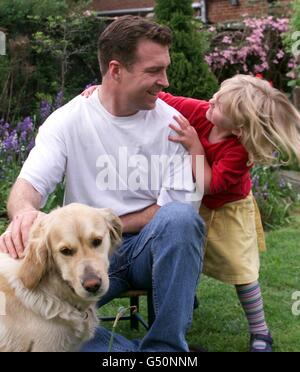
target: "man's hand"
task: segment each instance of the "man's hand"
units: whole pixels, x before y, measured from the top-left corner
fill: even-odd
[[[8,253],[15,259],[23,257],[23,253],[27,243],[30,229],[34,222],[39,219],[44,218],[42,217],[46,214],[33,209],[21,212],[15,215],[5,232],[0,236],[0,252]]]
[[[84,90],[81,94],[81,96],[85,96],[83,97],[88,98],[91,96],[94,91],[95,90],[100,86],[98,85],[94,85]]]

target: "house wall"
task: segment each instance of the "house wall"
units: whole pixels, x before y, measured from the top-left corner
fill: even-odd
[[[247,14],[253,16],[262,16],[268,14],[268,4],[267,0],[239,0],[240,5],[234,6],[230,4],[229,0],[207,0],[208,16],[208,20],[213,23],[223,22],[228,21],[236,20],[240,19],[243,14]],[[286,4],[293,2],[290,0],[281,0],[279,4],[283,6],[287,11]],[[287,12],[284,14],[287,15]]]
[[[239,20],[243,14],[255,15],[260,16],[268,14],[268,4],[267,0],[239,0],[239,6],[234,6],[230,4],[230,0],[206,0],[207,8],[208,21],[213,23],[229,21],[235,20]],[[146,8],[155,6],[155,0],[94,0],[92,4],[92,8],[99,11],[110,10],[114,10],[136,8]],[[283,5],[284,15],[288,14],[286,5],[293,2],[290,0],[280,0],[279,2]]]
[[[92,9],[100,11],[109,10],[129,9],[132,8],[142,8],[153,7],[156,1],[152,0],[94,0],[92,3]]]

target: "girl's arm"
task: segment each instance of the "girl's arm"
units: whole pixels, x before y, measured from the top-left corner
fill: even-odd
[[[182,116],[174,116],[174,120],[179,124],[179,127],[172,124],[169,125],[170,128],[176,132],[179,136],[169,136],[168,139],[173,142],[180,143],[185,147],[192,157],[192,169],[194,178],[200,189],[204,186],[204,194],[210,194],[210,187],[212,176],[212,170],[207,160],[205,155],[205,151],[200,141],[197,133],[195,129],[190,124],[188,120]],[[198,168],[203,164],[196,159],[200,156],[202,156],[204,161],[204,169]],[[200,176],[204,173],[204,177]],[[200,184],[204,181],[204,185]]]
[[[205,155],[205,152],[202,145],[200,141],[199,140],[201,147],[190,150],[190,154],[192,157],[192,170],[194,178],[196,182],[200,188],[201,190],[201,186],[203,187],[204,191],[204,195],[210,194],[210,187],[212,176],[212,169],[209,164]],[[197,162],[197,158],[200,156],[204,157],[203,158],[204,164],[204,170],[200,168],[199,170],[199,165],[203,163],[199,162]],[[204,171],[204,178],[202,176],[201,178],[201,172]],[[204,185],[200,185],[203,181],[203,178],[204,180]]]
[[[198,132],[204,130],[210,122],[206,119],[206,113],[209,108],[209,102],[202,100],[191,98],[184,97],[180,96],[174,96],[169,93],[160,92],[158,96],[161,99],[169,105],[174,108],[181,113],[184,117],[188,119],[189,123],[194,127],[196,127]]]

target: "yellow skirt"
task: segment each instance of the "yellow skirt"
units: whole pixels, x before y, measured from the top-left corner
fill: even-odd
[[[207,275],[226,283],[233,284],[246,284],[251,283],[257,280],[259,276],[259,250],[266,250],[264,233],[258,208],[255,199],[251,193],[247,198],[238,201],[225,204],[222,208],[211,210],[202,205],[200,209],[200,214],[206,223],[207,231],[207,236],[205,244],[205,254],[203,272]]]

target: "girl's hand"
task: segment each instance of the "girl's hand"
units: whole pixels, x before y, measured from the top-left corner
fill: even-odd
[[[196,132],[195,128],[192,127],[187,119],[181,115],[179,116],[173,116],[174,120],[179,124],[179,127],[169,123],[169,127],[176,132],[179,136],[169,136],[168,139],[173,142],[177,143],[181,143],[190,153],[197,154],[204,154],[204,150]]]
[[[93,85],[95,86],[92,86],[84,90],[81,94],[81,96],[83,96],[87,98],[91,96],[94,91],[98,88],[98,85]]]

